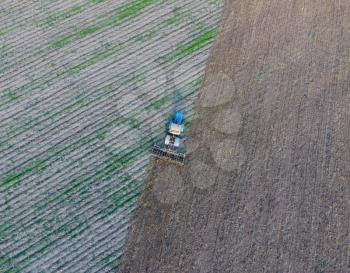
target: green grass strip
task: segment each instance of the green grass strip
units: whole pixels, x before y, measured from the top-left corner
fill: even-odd
[[[39,255],[43,255],[48,249],[54,245],[57,239],[48,239],[53,236],[63,232],[65,236],[69,236],[70,238],[74,238],[80,233],[88,229],[88,225],[73,225],[81,221],[80,216],[76,215],[69,221],[61,225],[43,238],[42,238],[35,244],[27,247],[15,255],[12,259],[16,259],[20,257],[27,256],[22,260],[17,265],[24,269],[28,262]],[[133,187],[133,191],[124,196],[119,200],[114,199],[114,203],[109,207],[107,209],[107,213],[101,218],[104,218],[113,213],[117,211],[117,209],[121,208],[125,205],[135,203],[140,193],[141,184],[134,184]],[[28,256],[25,255],[34,248],[38,248],[34,252]],[[10,272],[9,270],[4,272]]]
[[[0,36],[7,34],[13,31],[29,25],[37,27],[41,27],[45,25],[49,25],[52,26],[62,21],[80,13],[97,4],[99,4],[106,1],[107,0],[88,0],[87,3],[81,3],[81,5],[77,5],[66,9],[56,13],[51,14],[43,18],[26,20],[22,22],[0,29]]]
[[[117,8],[112,16],[104,20],[98,24],[93,26],[90,26],[80,31],[70,35],[63,37],[51,43],[54,48],[61,48],[66,45],[77,40],[82,39],[97,32],[98,31],[108,26],[116,26],[124,20],[128,18],[129,19],[133,18],[143,13],[146,8],[157,2],[157,0],[134,0],[134,1],[121,7]]]
[[[114,168],[123,168],[127,166],[131,163],[135,161],[141,154],[148,150],[155,139],[151,139],[137,149],[136,149],[131,152],[116,155],[114,160],[109,160],[105,162],[111,162],[106,168],[98,172],[97,178],[95,175],[91,178],[95,181],[100,179],[104,177],[112,175]],[[140,192],[139,189],[135,189],[132,194],[127,196],[127,198],[120,195],[115,195],[114,202],[112,208],[106,211],[106,216],[110,215],[126,204],[135,203]],[[72,232],[78,227],[69,227],[65,224],[56,230],[56,234],[62,231],[69,231],[67,235],[71,236],[73,239],[77,234],[76,232]],[[41,249],[32,254],[37,257],[37,253],[42,253],[52,246],[53,242],[49,240],[47,244],[46,241],[48,240],[43,238],[44,242],[39,244]],[[76,189],[80,188],[77,184],[73,183],[74,185],[68,189],[65,193],[71,195],[75,193]],[[15,256],[18,257],[26,255],[28,249],[24,249]],[[193,86],[197,86],[198,80],[196,83],[192,83]],[[27,256],[24,260],[28,260]],[[67,195],[64,197],[67,198]]]
[[[20,172],[6,176],[2,179],[0,183],[0,187],[6,188],[18,186],[21,182],[23,177],[34,172],[39,173],[45,170],[47,166],[44,161],[36,161],[26,168]]]
[[[218,32],[217,28],[215,28],[211,30],[204,33],[198,37],[193,40],[188,44],[184,47],[181,47],[170,53],[166,55],[159,58],[157,62],[164,63],[162,64],[167,63],[174,61],[174,60],[183,58],[192,54],[213,42]]]
[[[61,77],[67,76],[71,76],[79,72],[88,67],[122,52],[125,49],[131,44],[138,41],[144,37],[138,35],[132,39],[126,44],[119,45],[113,46],[110,45],[106,47],[106,50],[99,52],[87,60],[80,64],[75,65],[61,72],[55,73],[44,80],[31,86],[23,86],[14,90],[8,90],[7,93],[0,97],[0,107],[1,107],[12,101],[16,100],[25,95],[28,95],[37,88],[47,85],[52,82],[52,81]],[[161,28],[166,27],[165,20],[161,24]],[[13,132],[17,130],[15,128],[10,131]],[[25,90],[26,92],[21,94],[20,92]]]
[[[48,161],[57,158],[62,157],[66,155],[76,149],[78,145],[86,144],[96,138],[99,139],[103,138],[106,133],[113,127],[118,125],[125,124],[126,121],[130,122],[130,125],[137,127],[139,125],[136,123],[135,116],[143,112],[148,111],[154,109],[158,109],[170,101],[173,95],[171,94],[167,96],[142,108],[137,110],[129,116],[123,118],[119,118],[108,123],[101,128],[92,134],[82,139],[76,143],[70,145],[62,149],[51,155],[45,159],[36,161],[27,167],[22,170],[18,172],[13,173],[6,176],[0,181],[0,187],[7,189],[11,187],[18,186],[21,182],[24,177],[33,173],[41,172],[45,170],[49,165]],[[201,78],[197,79],[186,86],[182,89],[193,91],[198,89],[202,80]]]
[[[62,20],[67,19],[75,15],[80,13],[84,10],[83,6],[77,5],[58,13],[52,14],[41,20],[41,22],[51,25],[52,25]]]

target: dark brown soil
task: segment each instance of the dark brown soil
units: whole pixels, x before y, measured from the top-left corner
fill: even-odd
[[[206,79],[199,98],[196,117],[190,130],[188,160],[184,168],[157,160],[153,161],[133,227],[130,234],[120,272],[125,273],[195,273],[202,272],[253,273],[257,272],[276,273],[334,273],[350,273],[350,17],[350,1],[308,0],[234,0],[226,2],[225,13],[220,32],[207,67]]]

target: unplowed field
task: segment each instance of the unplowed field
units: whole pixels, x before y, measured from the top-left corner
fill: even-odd
[[[191,116],[194,102],[203,78],[204,70],[211,46],[216,36],[218,23],[221,18],[223,1],[159,0],[0,0],[0,272],[115,272],[120,260],[127,232],[148,164],[150,147],[163,137],[165,123],[176,108],[185,111],[187,116]]]
[[[350,2],[346,0],[333,1],[275,0],[248,0],[244,1],[226,1],[224,20],[207,68],[206,75],[189,135],[189,156],[187,164],[182,168],[157,160],[153,162],[141,199],[136,221],[130,233],[127,250],[120,272],[185,273],[211,272],[244,273],[262,272],[271,273],[346,273],[350,272],[350,81]]]

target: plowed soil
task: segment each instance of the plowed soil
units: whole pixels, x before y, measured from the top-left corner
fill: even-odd
[[[152,161],[148,178],[140,200],[138,213],[130,234],[125,255],[120,268],[121,273],[166,272],[196,273],[209,272],[231,273],[280,272],[350,273],[350,140],[350,2],[346,0],[331,1],[317,0],[246,0],[242,1],[226,1],[225,12],[220,32],[207,67],[206,78],[199,97],[196,117],[192,122],[188,142],[189,156],[186,166],[180,167],[157,160]]]

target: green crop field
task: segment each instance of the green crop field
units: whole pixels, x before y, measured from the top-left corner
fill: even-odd
[[[188,1],[142,0],[19,1],[3,0],[0,6],[0,272],[114,272],[118,266],[129,226],[149,161],[149,150],[152,144],[162,140],[166,121],[176,109],[183,110],[190,121],[193,112],[194,102],[204,74],[204,68],[213,42],[216,36],[223,5],[223,0]]]

